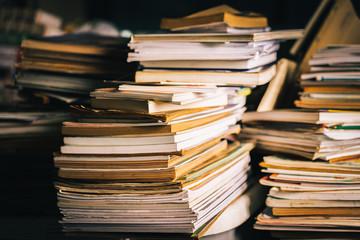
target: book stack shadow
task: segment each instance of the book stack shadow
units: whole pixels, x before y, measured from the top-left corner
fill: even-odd
[[[310,71],[302,74],[300,84],[304,90],[300,94],[300,99],[294,102],[300,108],[275,110],[266,112],[249,112],[244,115],[244,127],[241,137],[256,143],[257,148],[264,154],[263,160],[260,165],[265,175],[259,182],[264,185],[271,187],[266,202],[267,207],[257,218],[255,229],[273,230],[275,236],[282,238],[295,237],[310,237],[316,239],[322,237],[358,239],[360,235],[359,220],[359,208],[360,194],[359,190],[360,168],[359,161],[360,147],[360,115],[358,101],[360,94],[357,86],[359,78],[359,63],[357,57],[358,45],[333,45],[317,51],[309,61]]]

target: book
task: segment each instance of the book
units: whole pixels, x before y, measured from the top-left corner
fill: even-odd
[[[218,6],[195,13],[184,17],[178,18],[162,18],[160,27],[163,29],[178,29],[184,27],[195,26],[212,23],[227,23],[229,26],[239,28],[261,28],[268,27],[267,18],[257,13],[243,13],[225,4]]]
[[[75,168],[95,169],[100,168],[107,169],[105,168],[128,169],[135,169],[158,168],[170,168],[180,162],[185,161],[218,144],[221,141],[215,140],[217,141],[210,141],[195,148],[187,151],[182,155],[145,155],[141,156],[133,155],[109,154],[63,154],[60,152],[54,152],[54,163],[56,167],[72,168],[77,169]]]
[[[348,185],[349,184],[339,183],[326,184],[320,183],[314,183],[316,182],[308,183],[290,182],[288,181],[286,182],[274,180],[269,178],[269,176],[266,176],[260,179],[260,183],[265,186],[276,187],[280,188],[283,191],[307,191],[311,192],[328,191],[338,191],[345,190],[349,191],[354,190],[358,191],[360,188],[360,184],[357,183]]]
[[[66,53],[73,54],[91,55],[100,56],[106,56],[111,57],[117,59],[125,59],[128,51],[120,48],[112,47],[109,45],[94,44],[90,35],[87,42],[82,39],[86,39],[86,35],[80,35],[72,37],[73,42],[69,41],[65,41],[61,42],[60,39],[53,39],[51,38],[40,40],[24,39],[21,44],[21,48],[39,50],[45,51]],[[101,40],[105,41],[107,38],[96,37],[101,41]],[[125,40],[122,39],[118,39],[118,44]],[[111,40],[116,40],[116,37]]]
[[[281,191],[280,188],[274,187],[272,187],[269,192],[269,196],[271,196],[276,198],[289,199],[306,199],[327,200],[358,200],[357,195],[359,191],[360,190],[352,190],[332,191],[321,191],[319,192],[315,191],[311,192],[307,191],[304,192],[300,191],[291,191],[289,192],[285,191]]]
[[[358,216],[360,215],[360,209],[357,207],[324,207],[320,208],[318,207],[314,208],[298,207],[300,208],[293,207],[289,208],[283,207],[285,208],[272,208],[273,214],[276,216],[285,216],[289,215],[294,216],[305,216],[303,215],[312,216],[317,216],[319,215],[324,216],[324,215],[337,216],[335,215],[341,216],[345,215]]]
[[[91,98],[91,107],[95,108],[106,109],[118,109],[122,110],[142,112],[149,113],[153,113],[169,111],[192,108],[210,107],[223,106],[227,105],[227,94],[223,93],[224,94],[218,94],[214,96],[200,99],[199,101],[192,102],[180,105],[165,102],[161,102],[150,100],[135,100],[131,99],[105,98]]]
[[[359,167],[354,163],[350,161],[337,163],[337,162],[332,163],[317,161],[312,161],[304,160],[299,158],[290,158],[275,156],[264,156],[263,161],[259,165],[264,168],[261,171],[269,173],[286,174],[301,175],[305,178],[298,177],[296,181],[306,181],[305,176],[314,176],[312,181],[317,181],[316,176],[319,177],[318,182],[330,180],[334,183],[334,182],[341,183],[348,182],[348,183],[352,182],[356,183],[357,180],[355,176],[359,173]],[[339,177],[333,179],[333,181],[331,177]],[[296,179],[294,175],[294,180]],[[298,171],[299,173],[294,172]],[[324,178],[320,177],[323,176]]]
[[[359,109],[359,101],[357,98],[356,87],[357,83],[353,83],[360,79],[360,72],[356,69],[350,69],[347,67],[355,67],[360,64],[357,57],[359,45],[355,44],[342,44],[338,45],[329,45],[324,48],[320,49],[310,58],[309,63],[310,67],[316,65],[318,69],[313,69],[306,73],[302,73],[300,83],[302,87],[307,87],[306,91],[300,93],[300,98],[294,102],[296,106],[306,108],[324,108],[345,109],[354,110]],[[315,87],[320,92],[309,92],[309,86],[313,86],[312,91],[313,91]],[[315,84],[316,81],[320,84]],[[323,87],[326,90],[322,90]]]
[[[335,200],[334,201],[328,200],[315,200],[311,199],[301,200],[296,199],[296,200],[281,199],[277,199],[272,197],[268,197],[266,200],[266,204],[268,207],[275,208],[303,208],[301,207],[308,208],[321,208],[324,206],[326,206],[330,208],[355,208],[359,205],[359,201]]]
[[[343,99],[321,99],[313,97],[305,96],[301,96],[300,99],[295,101],[295,105],[298,107],[313,109],[324,109],[328,108],[339,109],[357,110],[360,109],[360,103],[359,101],[355,99],[351,99],[350,97],[346,97]]]
[[[90,93],[90,97],[98,98],[117,99],[151,100],[158,102],[167,102],[180,105],[199,101],[211,97],[215,97],[222,93],[228,93],[234,95],[238,95],[240,89],[230,88],[219,88],[212,86],[206,87],[208,86],[143,86],[121,84],[116,90],[115,88],[97,89]]]
[[[240,42],[263,41],[275,40],[288,39],[296,39],[303,36],[303,30],[299,29],[293,29],[289,30],[280,30],[267,32],[263,32],[248,34],[242,34],[220,33],[178,33],[156,34],[135,34],[131,36],[130,42],[144,42],[165,41],[188,42],[217,42],[221,43],[228,42]]]
[[[51,71],[49,72],[62,72],[74,74],[93,75],[103,75],[116,76],[127,73],[132,70],[135,70],[135,65],[130,63],[125,62],[115,62],[98,64],[77,62],[71,62],[67,60],[54,60],[43,58],[21,58],[20,62],[18,62],[14,65],[19,69],[24,70]]]
[[[194,137],[190,139],[179,142],[174,143],[148,144],[129,144],[125,145],[119,144],[101,142],[101,144],[73,144],[66,143],[61,148],[61,152],[65,154],[122,154],[126,155],[133,154],[145,154],[150,152],[153,154],[173,154],[180,153],[198,146],[215,138],[223,137],[225,135],[231,133],[236,133],[236,127],[228,127],[227,129],[218,131],[214,131],[210,134]],[[89,138],[86,140],[90,140]]]
[[[276,72],[276,65],[270,65],[272,66],[259,70],[261,71],[256,72],[248,71],[250,72],[230,71],[202,71],[180,70],[152,70],[148,69],[136,72],[135,81],[140,83],[157,82],[178,82],[187,83],[192,82],[211,83],[215,83],[218,85],[229,85],[248,86],[252,86],[261,85],[266,83],[270,81]]]
[[[194,114],[198,114],[202,112],[210,111],[215,110],[215,111],[219,109],[218,107],[197,108],[189,109],[184,109],[173,111],[162,112],[156,113],[146,113],[130,111],[121,110],[113,109],[99,109],[86,107],[82,105],[70,105],[70,109],[71,113],[74,117],[82,118],[105,119],[123,119],[121,120],[128,119],[150,119],[157,120],[165,122],[168,122],[174,119],[184,116],[188,117]]]
[[[184,27],[172,29],[169,29],[173,32],[180,33],[230,33],[245,34],[249,34],[257,32],[264,32],[271,31],[271,27],[267,26],[268,27],[252,28],[242,28],[232,27],[225,23],[219,22],[221,23],[212,23],[199,25]]]
[[[352,86],[336,85],[331,85],[325,84],[318,86],[314,85],[316,86],[309,85],[302,83],[301,85],[303,93],[355,93],[360,92],[360,87],[358,86],[350,85]]]
[[[75,145],[92,145],[96,146],[107,145],[137,145],[135,144],[144,145],[160,144],[171,143],[177,143],[181,142],[195,138],[202,138],[206,137],[206,133],[213,132],[221,132],[227,129],[229,125],[236,123],[237,119],[232,117],[225,117],[228,121],[215,121],[215,122],[184,131],[166,135],[159,135],[147,136],[146,134],[132,135],[117,136],[112,135],[112,136],[87,137],[73,136],[75,137],[67,136],[64,137],[64,144]]]
[[[129,44],[130,48],[135,50],[133,52],[129,52],[127,60],[128,62],[139,61],[159,61],[192,60],[197,60],[195,61],[204,60],[211,61],[220,60],[243,60],[265,56],[278,50],[280,45],[278,41],[265,41],[257,42],[252,44],[248,43],[235,42],[223,43],[210,42],[206,43],[188,42],[181,43],[174,41],[168,41],[166,42],[135,42]]]
[[[146,68],[171,69],[219,69],[238,70],[242,70],[256,68],[261,66],[270,64],[276,61],[277,55],[278,53],[274,52],[263,56],[258,56],[251,58],[247,60],[202,60],[204,61],[198,60],[176,60],[166,61],[162,60],[154,61],[153,60],[149,61],[140,61],[139,63],[142,67]]]
[[[324,233],[331,233],[331,237],[334,237],[342,239],[345,238],[352,238],[358,236],[358,232],[357,216],[331,216],[327,215],[321,216],[275,216],[272,212],[272,208],[266,208],[262,213],[258,215],[256,222],[254,226],[256,229],[269,230],[274,230],[278,232],[283,231],[292,232],[298,236],[297,231],[310,232],[306,236],[313,238],[315,234],[315,236],[324,237]],[[346,233],[355,233],[352,235],[347,235]],[[286,236],[283,234],[277,234],[277,236],[281,235]],[[335,233],[342,233],[340,235]],[[317,231],[320,234],[316,234]],[[306,234],[301,236],[304,237]],[[345,233],[345,237],[343,234]]]
[[[171,181],[181,177],[192,169],[203,162],[210,161],[216,161],[211,159],[217,154],[226,149],[227,145],[226,141],[223,141],[212,147],[200,153],[193,157],[180,162],[175,165],[168,168],[145,168],[143,169],[139,168],[135,169],[113,168],[90,168],[72,168],[60,167],[58,175],[64,178],[79,179],[102,179],[132,182],[133,181],[137,182],[146,181]],[[148,148],[146,152],[151,152]],[[68,154],[62,151],[62,153]]]
[[[238,113],[231,112],[227,111],[222,111],[209,114],[205,114],[199,117],[186,119],[182,121],[170,123],[157,122],[155,123],[107,123],[68,122],[64,122],[62,130],[64,135],[82,135],[87,136],[96,135],[100,136],[103,135],[119,135],[142,134],[171,133],[190,129],[207,124],[210,124],[217,120],[221,121],[223,117],[231,116],[237,119]]]
[[[316,124],[327,123],[353,123],[360,122],[360,116],[359,112],[355,111],[317,110],[295,109],[279,109],[270,111],[262,112],[246,112],[243,117],[243,121],[244,123],[252,121],[263,121],[286,122],[312,123]],[[281,118],[277,117],[281,115]]]
[[[55,184],[62,191],[58,193],[59,207],[63,215],[61,222],[65,232],[80,231],[113,232],[114,230],[128,232],[162,232],[192,234],[201,229],[214,219],[225,208],[240,196],[251,184],[251,179],[247,180],[247,176],[249,168],[249,160],[248,149],[236,144],[235,146],[223,152],[217,161],[202,165],[174,182],[167,181],[163,182],[115,183],[104,182],[96,183],[77,183],[70,180]],[[92,192],[96,194],[82,194],[86,192]],[[104,219],[103,215],[112,215]],[[162,227],[166,222],[166,228]],[[151,194],[140,194],[146,192]]]

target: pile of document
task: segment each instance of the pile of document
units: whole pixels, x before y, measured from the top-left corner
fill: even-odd
[[[247,15],[225,5],[221,5],[183,18],[163,19],[162,28],[170,29],[174,32],[162,34],[136,34],[132,36],[128,46],[134,51],[129,53],[128,62],[138,61],[142,68],[136,72],[135,81],[141,83],[155,82],[165,84],[174,83],[213,83],[220,85],[248,86],[252,87],[265,84],[270,81],[276,72],[277,53],[281,41],[288,39],[295,39],[302,36],[303,30],[290,30],[270,31],[266,18],[256,13]],[[202,21],[208,20],[207,25]]]
[[[14,85],[19,88],[20,92],[27,102],[36,106],[40,105],[44,105],[48,107],[66,107],[70,104],[84,104],[88,102],[88,98],[89,92],[97,88],[108,86],[104,83],[104,79],[116,79],[133,74],[136,68],[136,64],[130,64],[126,62],[128,50],[126,46],[129,39],[101,36],[84,33],[70,34],[54,37],[49,37],[36,40],[26,39],[22,41],[21,46],[20,57],[16,64],[17,72],[14,81]]]
[[[135,82],[111,81],[119,84],[114,88],[98,88],[90,93],[91,107],[72,106],[72,114],[78,120],[63,123],[62,131],[64,143],[53,158],[58,171],[59,180],[55,184],[58,190],[58,203],[62,216],[61,223],[65,232],[165,233],[182,234],[199,238],[215,225],[218,218],[222,221],[220,229],[211,233],[225,231],[238,226],[253,214],[265,197],[261,188],[247,188],[258,182],[252,175],[249,152],[255,147],[252,143],[239,143],[235,137],[240,131],[239,123],[246,109],[246,98],[252,88],[269,82],[276,73],[276,54],[281,40],[297,38],[303,35],[301,30],[269,31],[266,18],[258,16],[262,25],[245,33],[211,32],[153,34],[133,35],[128,46],[134,51],[129,53],[127,62],[139,62],[141,68],[135,73]],[[234,212],[244,209],[238,216],[225,213],[246,193],[248,201],[240,201]],[[216,8],[220,15],[233,10]]]
[[[255,229],[291,231],[336,231],[340,232],[347,231],[359,231],[358,225],[359,217],[358,211],[360,166],[358,162],[360,134],[359,128],[360,124],[360,112],[351,112],[324,110],[285,109],[263,112],[253,112],[245,113],[243,118],[244,126],[241,136],[248,141],[255,143],[258,150],[264,155],[263,160],[260,164],[265,175],[259,182],[264,185],[272,187],[266,201],[267,208],[258,216]]]
[[[275,63],[277,55],[276,53],[279,48],[279,41],[290,38],[297,38],[302,35],[302,31],[296,30],[284,30],[280,31],[260,32],[248,34],[214,33],[179,33],[157,34],[135,35],[132,36],[129,46],[134,52],[129,53],[128,62],[139,61],[143,69],[136,72],[135,81],[141,83],[157,82],[158,83],[215,83],[219,85],[225,85],[248,86],[253,87],[269,82],[276,72],[276,67]]]
[[[359,224],[360,216],[359,206],[360,198],[360,166],[359,162],[360,148],[360,113],[358,103],[360,95],[358,89],[359,71],[358,73],[359,60],[357,54],[359,46],[353,45],[340,45],[338,46],[329,46],[316,52],[309,62],[311,72],[302,74],[301,79],[302,92],[299,99],[294,103],[303,109],[281,109],[264,112],[251,112],[245,113],[243,119],[244,127],[241,133],[243,139],[254,143],[264,156],[260,166],[266,175],[260,180],[260,184],[271,187],[266,203],[267,208],[258,216],[255,225],[255,229],[271,230],[278,232],[319,232],[356,233],[360,232]]]
[[[321,108],[344,109],[360,109],[360,55],[360,45],[356,44],[347,45],[343,44],[341,45],[330,45],[325,48],[319,50],[313,55],[309,61],[310,68],[310,72],[302,74],[300,84],[303,90],[299,100],[294,103],[299,107],[308,108]]]
[[[63,123],[64,144],[54,158],[55,165],[58,169],[59,180],[55,184],[58,189],[58,205],[63,216],[61,222],[66,232],[140,232],[198,234],[218,217],[222,211],[245,192],[248,187],[254,183],[251,177],[250,157],[249,153],[254,144],[242,144],[226,139],[233,134],[239,133],[240,128],[237,123],[243,116],[246,95],[242,95],[238,88],[224,88],[213,86],[151,86],[121,85],[115,89],[98,89],[91,92],[92,104],[90,108],[73,106],[72,110],[77,121]]]

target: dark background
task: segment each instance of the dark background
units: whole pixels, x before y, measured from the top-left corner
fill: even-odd
[[[319,4],[320,0],[236,0],[229,1],[213,0],[183,0],[179,1],[171,0],[74,0],[36,0],[28,1],[0,0],[1,5],[15,4],[39,7],[61,16],[64,20],[65,25],[74,21],[82,21],[99,19],[103,19],[111,21],[120,29],[129,29],[134,33],[155,32],[159,31],[161,17],[181,17],[199,11],[222,4],[227,4],[232,7],[241,11],[251,11],[261,13],[267,17],[269,21],[269,25],[274,29],[295,28],[304,28],[307,22]]]

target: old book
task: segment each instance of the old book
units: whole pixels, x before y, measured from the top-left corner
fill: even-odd
[[[194,114],[198,114],[204,112],[217,109],[218,108],[212,107],[198,108],[188,109],[184,109],[173,111],[154,113],[149,114],[149,113],[138,112],[122,110],[112,109],[106,110],[108,109],[99,109],[91,108],[80,105],[71,105],[70,108],[72,115],[78,118],[108,119],[152,119],[161,121],[168,122],[174,119],[184,116],[186,117]]]
[[[95,121],[89,121],[85,119],[81,122],[65,122],[63,128],[64,135],[93,136],[103,136],[126,135],[131,135],[135,134],[144,136],[167,135],[171,133],[178,132],[202,126],[206,124],[214,124],[214,121],[220,122],[224,120],[223,118],[227,116],[231,116],[238,120],[240,120],[245,108],[238,105],[229,105],[223,108],[209,109],[206,111],[192,113],[176,119],[176,118],[171,121],[165,122],[144,120],[132,121],[130,118],[130,121],[115,121],[103,121],[107,119],[103,119],[100,123],[95,120],[101,118],[94,118]]]
[[[284,207],[284,208],[275,207],[277,208],[272,208],[272,211],[275,216],[305,216],[303,215],[312,216],[320,216],[318,215],[325,216],[323,215],[332,216],[344,216],[342,215],[359,216],[360,214],[360,208],[356,207],[317,207],[315,208],[311,207],[307,208],[305,207],[291,208],[293,207],[288,208]]]
[[[350,201],[346,199],[342,200],[325,200],[303,199],[279,199],[271,197],[267,197],[266,200],[266,205],[267,207],[278,208],[320,208],[324,207],[331,208],[355,208],[359,206],[359,200],[355,201],[352,200]]]
[[[125,62],[114,62],[103,64],[84,63],[64,61],[62,60],[56,60],[36,58],[22,58],[21,61],[16,63],[16,67],[22,70],[35,70],[40,71],[61,72],[74,74],[99,75],[107,75],[113,76],[127,73],[133,69],[135,72],[136,65]]]
[[[221,23],[212,23],[200,25],[191,26],[187,27],[183,27],[175,29],[169,29],[173,32],[184,33],[231,33],[244,34],[248,34],[258,32],[264,32],[271,31],[271,27],[251,28],[238,28],[229,26],[227,23],[223,23],[219,22]]]
[[[180,69],[217,69],[242,70],[256,68],[265,65],[270,64],[276,61],[277,54],[278,53],[274,52],[269,54],[261,56],[258,56],[251,58],[243,60],[172,60],[170,61],[166,60],[150,61],[140,61],[140,65],[145,68]]]
[[[209,42],[205,43],[193,42],[178,42],[174,41],[160,42],[134,42],[129,44],[130,48],[134,50],[134,52],[129,52],[127,60],[128,62],[139,61],[143,62],[152,61],[210,61],[233,61],[248,60],[267,56],[267,55],[275,52],[279,49],[280,43],[277,41],[244,42],[231,42],[227,43]]]
[[[217,130],[205,135],[195,136],[193,138],[179,142],[174,143],[146,144],[121,145],[109,144],[102,143],[101,145],[89,145],[83,144],[77,145],[71,144],[66,144],[61,147],[61,152],[65,154],[130,154],[144,154],[148,153],[155,154],[174,154],[188,150],[198,146],[215,138],[223,137],[225,135],[233,132],[235,127],[229,127],[225,130],[221,129]]]
[[[360,112],[356,111],[318,110],[294,109],[280,109],[276,110],[261,112],[247,112],[244,114],[243,121],[244,123],[254,121],[264,121],[287,122],[312,123],[316,124],[327,123],[360,123]],[[281,118],[277,117],[281,115]]]
[[[276,197],[274,198],[291,199],[302,199],[307,200],[305,199],[327,200],[358,200],[357,194],[358,195],[359,194],[360,190],[352,190],[330,191],[300,191],[296,192],[292,191],[282,191],[278,188],[276,187],[272,187],[269,192],[269,196]]]
[[[297,29],[290,30],[280,30],[267,32],[263,32],[248,34],[242,34],[220,33],[178,33],[156,34],[136,34],[131,36],[131,42],[142,42],[165,41],[191,42],[217,42],[221,43],[228,42],[241,42],[264,41],[274,40],[289,39],[296,39],[303,36],[303,30]]]
[[[64,214],[61,222],[67,232],[77,229],[79,231],[94,231],[111,232],[115,229],[123,231],[140,232],[167,232],[192,234],[210,221],[244,192],[252,182],[250,178],[248,182],[249,166],[249,148],[236,145],[218,156],[218,160],[204,165],[199,169],[191,184],[184,186],[180,178],[175,184],[170,182],[158,183],[120,183],[116,184],[102,183],[98,185],[125,188],[131,191],[130,195],[118,194],[109,196],[109,194],[80,194],[83,190],[80,184],[71,191],[64,191],[64,184],[58,196],[60,211]],[[149,187],[153,193],[168,189],[176,192],[164,194],[137,194]],[[96,187],[97,183],[85,185]],[[81,200],[77,202],[77,196],[81,196]],[[65,184],[69,187],[74,184]],[[161,187],[155,191],[156,187]],[[104,214],[109,217],[104,218]]]
[[[223,5],[218,6],[195,13],[184,17],[178,18],[162,18],[160,27],[164,29],[180,29],[184,27],[204,25],[204,24],[208,24],[225,23],[232,27],[241,28],[261,28],[268,27],[267,18],[257,13],[243,13],[227,5],[223,4]]]
[[[76,54],[86,55],[105,56],[112,58],[118,59],[125,59],[127,55],[128,51],[121,48],[106,46],[106,44],[94,44],[94,42],[98,41],[98,43],[102,41],[105,42],[116,41],[116,38],[108,40],[107,38],[95,37],[98,39],[93,40],[91,36],[85,37],[87,36],[79,34],[77,38],[75,34],[71,42],[65,39],[64,41],[48,39],[49,40],[34,40],[26,39],[22,41],[21,46],[22,48],[54,52],[59,52],[63,53]],[[118,39],[118,44],[125,40],[123,39]]]
[[[220,120],[230,114],[226,112],[211,116],[202,118],[189,121],[165,125],[164,124],[151,126],[129,125],[122,124],[116,123],[91,123],[69,122],[63,122],[62,132],[64,135],[81,136],[99,136],[141,134],[158,134],[173,133],[190,129],[206,124],[211,123],[216,120]]]
[[[169,168],[155,168],[133,169],[100,168],[96,169],[78,168],[67,168],[61,167],[59,170],[59,176],[64,178],[79,179],[101,179],[114,180],[118,180],[130,182],[135,181],[161,181],[163,178],[163,181],[167,181],[171,179],[176,179],[182,176],[186,172],[203,162],[208,161],[218,153],[225,150],[227,146],[226,140],[222,142],[213,147],[202,152],[192,158],[187,159],[181,162],[176,165]]]
[[[326,236],[330,238],[343,239],[356,239],[359,231],[358,217],[357,215],[341,216],[334,215],[332,216],[328,215],[320,216],[301,216],[297,215],[291,216],[275,216],[272,212],[272,208],[266,208],[262,213],[258,215],[257,220],[254,227],[257,229],[268,230],[274,230],[278,233],[284,232],[288,234],[275,234],[281,238],[292,236],[310,238],[318,237],[322,238]],[[300,234],[304,232],[308,232],[308,234]],[[351,233],[351,232],[355,234],[351,235],[346,234]],[[320,232],[317,235],[316,232]]]
[[[163,102],[168,102],[180,105],[201,100],[208,97],[215,97],[217,94],[225,92],[231,92],[231,88],[219,88],[212,86],[206,87],[208,86],[163,86],[129,85],[123,84],[116,88],[107,88],[97,89],[90,93],[90,97],[100,98],[121,99],[148,100]],[[235,94],[236,90],[234,89],[233,93]]]
[[[360,86],[350,85],[351,86],[339,85],[330,85],[326,84],[315,86],[313,86],[309,85],[309,86],[300,83],[303,91],[305,93],[355,93],[360,94]]]
[[[216,85],[210,86],[188,86],[184,85],[172,86],[165,86],[135,85],[128,85],[122,84],[117,89],[113,88],[105,88],[97,89],[89,94],[90,96],[97,99],[131,100],[140,101],[154,101],[153,105],[165,103],[179,105],[183,105],[191,103],[202,102],[210,99],[219,97],[221,95],[227,95],[229,99],[232,96],[243,96],[246,94],[241,94],[240,90],[244,90],[245,88],[241,89],[233,87],[234,88],[226,87],[216,87]]]
[[[300,100],[296,100],[295,103],[296,107],[315,109],[327,109],[331,108],[333,109],[354,110],[359,110],[360,108],[360,101],[355,99],[351,99],[349,98],[341,100],[335,99],[321,99],[309,97],[301,96]]]
[[[226,43],[218,42],[186,42],[168,41],[130,42],[129,47],[135,51],[129,53],[127,60],[128,62],[137,61],[141,61],[145,62],[150,61],[182,61],[186,60],[197,61],[203,60],[204,61],[218,61],[222,60],[233,61],[237,61],[263,57],[278,50],[280,45],[279,41],[275,40],[271,41],[249,42],[230,42]],[[213,54],[209,54],[210,51]]]
[[[329,183],[326,184],[313,182],[309,183],[293,182],[287,182],[274,180],[269,177],[270,176],[266,176],[260,179],[260,183],[265,186],[277,187],[281,189],[283,191],[300,191],[302,192],[307,191],[311,192],[326,191],[331,191],[348,190],[346,191],[356,190],[356,191],[360,190],[360,184],[356,183],[355,184],[333,183],[329,184]]]
[[[195,108],[212,107],[223,106],[227,105],[227,93],[221,93],[211,97],[201,98],[197,101],[179,105],[171,103],[155,101],[151,100],[141,100],[114,98],[101,98],[99,97],[91,98],[91,105],[93,108],[108,109],[116,109],[132,111],[150,113],[164,112],[168,111],[172,111],[191,108]]]
[[[187,70],[152,70],[148,69],[136,72],[135,79],[136,82],[146,83],[149,82],[174,82],[189,83],[193,82],[208,83],[214,83],[218,85],[229,85],[252,86],[261,85],[266,83],[270,81],[276,72],[276,65],[270,65],[272,66],[259,70],[261,71],[250,71],[246,72],[232,71],[209,71],[201,70],[203,71]]]
[[[72,145],[95,146],[103,146],[110,145],[117,146],[144,145],[165,144],[169,144],[178,143],[186,141],[193,141],[192,138],[206,138],[206,135],[212,132],[217,133],[227,130],[230,125],[236,124],[237,120],[236,118],[229,116],[231,117],[225,117],[217,121],[187,130],[169,134],[149,135],[144,134],[132,135],[131,134],[119,136],[120,135],[98,136],[64,136],[64,144]]]
[[[214,146],[220,142],[217,138],[216,140],[205,143],[195,148],[191,149],[187,151],[182,155],[149,155],[137,156],[133,155],[111,154],[63,154],[59,152],[54,152],[54,163],[56,167],[73,168],[79,168],[92,169],[102,168],[129,169],[134,169],[157,168],[169,168],[182,161],[188,160],[203,151]]]
[[[338,173],[341,178],[337,182],[341,183],[343,178],[347,175],[349,179],[355,176],[360,173],[360,167],[355,165],[355,163],[350,161],[348,162],[336,164],[337,163],[330,163],[319,161],[314,161],[302,160],[295,158],[288,158],[276,156],[264,156],[264,161],[259,164],[264,168],[264,171],[272,173],[276,173],[276,169],[278,169],[280,174],[282,169],[285,170],[281,173],[290,173],[292,170],[301,172],[303,173],[298,175],[315,175],[319,176],[324,175],[336,176]],[[301,181],[301,177],[297,180]],[[353,181],[357,181],[354,178]]]

